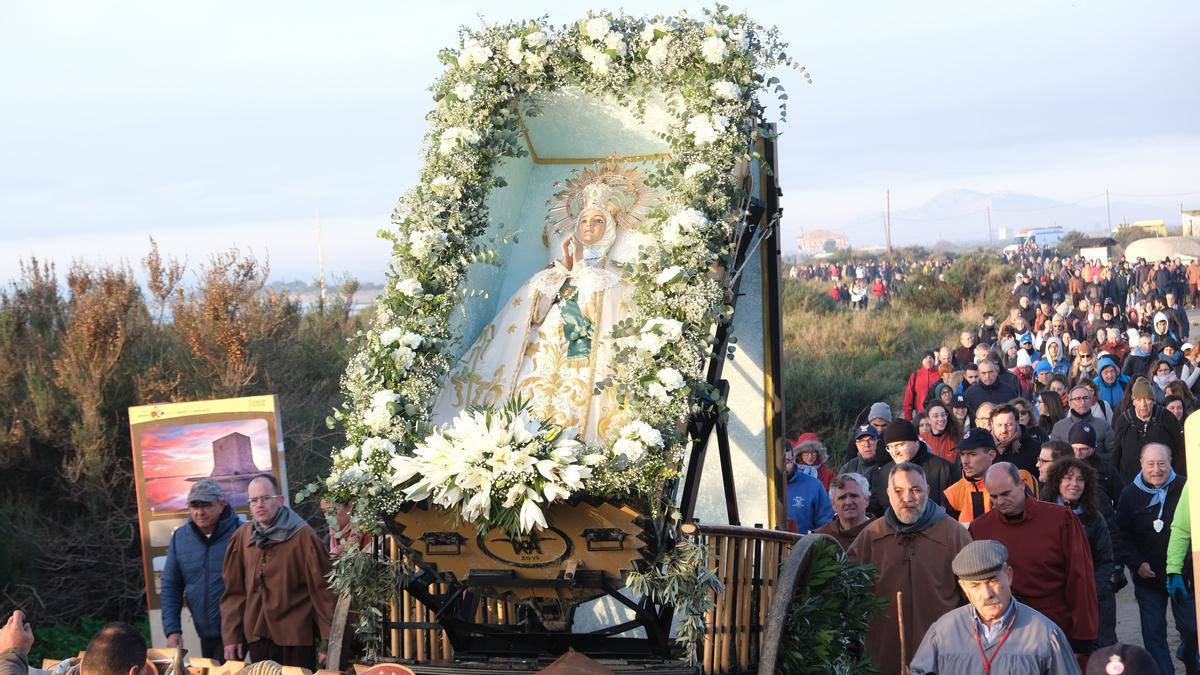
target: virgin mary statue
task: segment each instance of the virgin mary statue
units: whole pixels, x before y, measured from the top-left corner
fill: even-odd
[[[552,200],[543,239],[550,251],[550,264],[525,283],[508,299],[451,371],[436,400],[431,421],[438,424],[448,423],[467,406],[501,407],[517,394],[530,404],[532,415],[565,427],[577,427],[580,439],[588,443],[608,443],[624,423],[622,412],[608,387],[596,392],[596,385],[612,373],[613,346],[609,338],[613,325],[626,315],[630,289],[621,274],[621,266],[637,256],[638,227],[650,207],[651,193],[634,169],[608,165],[588,169],[574,178]]]

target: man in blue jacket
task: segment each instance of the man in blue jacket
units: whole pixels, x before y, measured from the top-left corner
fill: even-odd
[[[243,522],[226,502],[224,491],[215,481],[205,479],[195,482],[188,495],[189,521],[173,532],[162,578],[161,603],[163,627],[169,647],[178,647],[182,642],[181,607],[185,596],[198,634],[201,639],[201,653],[204,658],[221,659],[223,652],[220,612],[220,600],[223,593],[222,565],[230,538]]]

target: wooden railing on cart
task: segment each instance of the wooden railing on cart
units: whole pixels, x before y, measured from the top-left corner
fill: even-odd
[[[687,526],[708,547],[710,569],[714,569],[726,589],[715,598],[715,608],[706,615],[706,629],[702,654],[703,672],[707,675],[749,673],[756,669],[763,644],[767,620],[782,564],[801,536],[788,532],[758,528],[718,525],[696,524]],[[418,628],[393,629],[390,633],[391,654],[398,658],[420,663],[450,659],[452,655],[449,642],[443,630],[436,624],[434,615],[405,591],[392,603],[390,621],[395,622],[425,624]],[[516,623],[516,608],[510,603],[488,600],[481,603],[477,619],[482,622],[505,625]],[[389,545],[393,555],[398,555],[393,545]]]

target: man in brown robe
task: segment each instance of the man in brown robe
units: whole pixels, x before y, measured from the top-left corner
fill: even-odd
[[[254,662],[272,660],[281,664],[312,669],[316,666],[315,635],[328,640],[335,601],[324,579],[330,570],[330,558],[321,541],[307,523],[284,504],[279,485],[271,475],[265,475],[252,480],[247,491],[252,519],[237,530],[230,540],[222,568],[225,590],[220,603],[222,635],[226,660],[242,660],[247,652]]]
[[[903,462],[890,467],[887,496],[890,506],[884,516],[872,522],[860,533],[847,552],[848,558],[875,565],[880,572],[873,592],[887,601],[886,614],[872,621],[866,637],[867,651],[881,675],[901,675],[903,665],[907,666],[929,627],[945,613],[964,603],[951,566],[954,556],[972,540],[965,529],[946,515],[942,508],[928,499],[928,486],[924,472],[919,465]],[[902,662],[896,593],[902,592],[905,654]]]

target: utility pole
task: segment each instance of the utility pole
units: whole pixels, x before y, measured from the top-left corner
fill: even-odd
[[[323,255],[323,246],[320,221],[319,208],[316,208],[316,227],[319,270],[319,277],[318,281],[319,289],[319,300],[322,313],[326,305],[326,284]]]
[[[890,210],[890,188],[886,192],[886,206],[885,233],[887,253],[890,255],[893,251],[892,244]]]
[[[988,204],[986,208],[987,210],[988,236],[988,241],[991,242],[993,241],[992,228],[991,214],[990,209],[990,204]]]
[[[1111,207],[1109,195],[1109,189],[1106,188],[1106,211],[1107,213],[1108,231],[1110,235],[1112,231],[1111,216]]]

